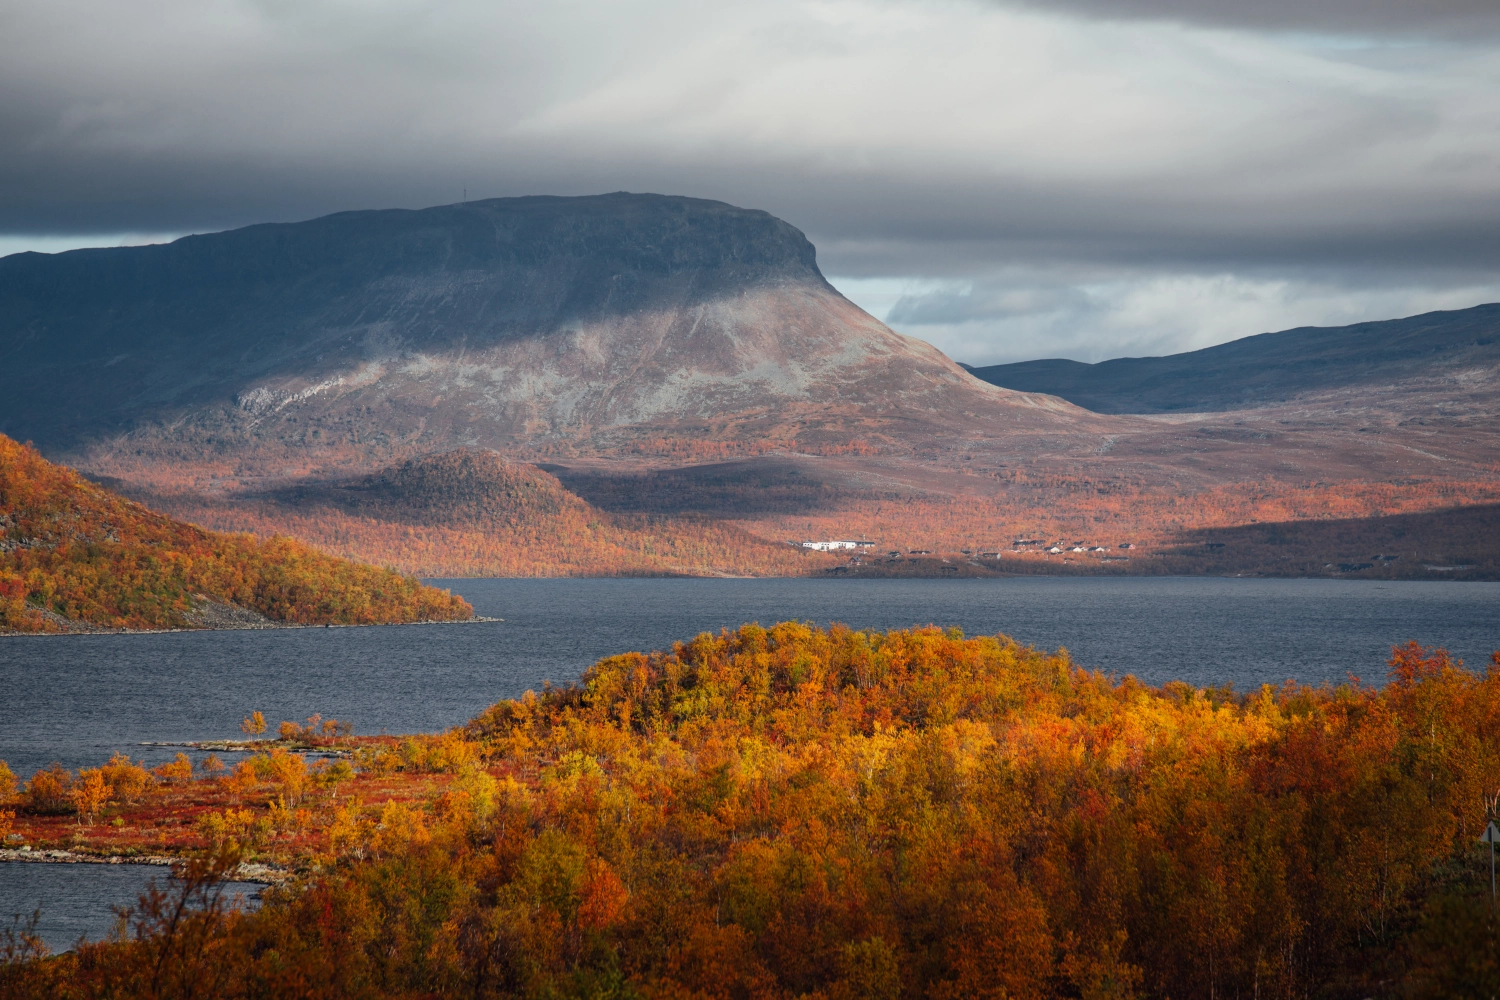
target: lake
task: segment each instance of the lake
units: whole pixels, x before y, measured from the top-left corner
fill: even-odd
[[[34,930],[54,953],[68,949],[80,938],[99,940],[109,934],[119,921],[113,907],[134,905],[139,895],[155,880],[159,886],[167,885],[170,870],[163,866],[84,864],[0,863],[0,927],[19,929],[35,913],[38,917]],[[253,908],[257,903],[256,894],[265,887],[254,883],[228,883],[223,886],[223,898],[228,904]]]
[[[495,701],[552,682],[570,682],[599,657],[623,651],[660,649],[704,631],[791,619],[885,630],[923,624],[957,625],[970,635],[1002,632],[1045,649],[1066,646],[1078,663],[1157,684],[1177,678],[1199,686],[1232,683],[1241,690],[1292,679],[1307,683],[1342,682],[1351,671],[1373,683],[1383,682],[1390,645],[1411,639],[1447,648],[1479,667],[1500,644],[1500,583],[1231,579],[1020,578],[971,580],[667,579],[627,580],[435,580],[466,596],[481,614],[506,619],[482,624],[0,638],[0,756],[22,777],[56,759],[71,768],[100,764],[118,749],[155,762],[176,752],[139,747],[140,742],[234,737],[245,714],[261,709],[273,726],[282,719],[300,720],[314,712],[351,721],[359,733],[436,731],[462,723]]]
[[[1391,645],[1409,640],[1444,646],[1478,668],[1500,644],[1500,583],[1472,583],[1194,578],[1018,578],[971,580],[435,580],[468,598],[479,613],[504,622],[454,625],[0,638],[0,756],[22,777],[56,759],[71,768],[98,765],[118,749],[155,763],[176,751],[141,747],[139,742],[233,737],[246,713],[261,709],[271,723],[321,714],[351,721],[360,733],[436,731],[464,722],[495,701],[550,682],[568,683],[602,655],[662,648],[703,631],[791,619],[885,630],[925,624],[960,627],[969,635],[1004,633],[1042,648],[1067,647],[1077,663],[1157,684],[1176,678],[1200,686],[1230,683],[1242,690],[1292,679],[1313,684],[1341,682],[1351,673],[1382,683]],[[35,877],[57,883],[56,900],[77,900],[64,886],[88,884],[101,866],[0,865],[0,912],[5,919],[41,896],[17,887]],[[127,903],[150,875],[130,868],[112,878],[136,880],[129,891],[99,888],[96,895]],[[109,927],[107,904],[86,931],[96,937]],[[76,921],[66,926],[65,940],[76,937]]]

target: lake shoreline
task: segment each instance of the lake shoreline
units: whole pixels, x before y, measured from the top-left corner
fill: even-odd
[[[276,623],[232,624],[160,629],[135,629],[88,625],[82,623],[66,631],[52,632],[41,632],[10,630],[0,630],[0,638],[81,636],[90,635],[155,635],[183,633],[349,628],[368,628],[425,625],[467,625],[505,622],[503,618],[484,616],[475,616],[469,619],[449,620],[438,619],[407,622],[338,623],[319,625],[293,623]]]
[[[163,855],[93,855],[58,849],[0,848],[0,863],[38,864],[133,865],[170,868],[183,863],[186,858]],[[294,873],[282,867],[243,861],[235,871],[235,878],[226,881],[259,883],[267,885],[280,885],[290,881],[295,877]]]

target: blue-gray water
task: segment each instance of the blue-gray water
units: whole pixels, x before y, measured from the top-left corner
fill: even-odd
[[[1079,663],[1157,683],[1177,678],[1197,685],[1341,682],[1351,672],[1370,682],[1383,682],[1390,646],[1410,639],[1447,648],[1479,667],[1500,644],[1500,584],[1195,578],[1186,579],[1024,578],[989,580],[438,580],[467,597],[481,614],[505,618],[503,623],[366,628],[0,638],[0,755],[22,777],[56,759],[71,768],[99,764],[117,749],[154,762],[176,751],[141,748],[138,742],[236,736],[240,718],[258,708],[274,723],[315,713],[352,721],[360,733],[434,731],[463,722],[497,699],[575,677],[597,658],[616,652],[662,648],[703,631],[789,619],[884,629],[931,623],[960,626],[968,635],[1002,632],[1049,650],[1065,645]],[[0,865],[0,916],[31,906],[13,897],[38,868],[58,884],[95,885],[96,866]],[[97,937],[109,927],[107,903],[87,932]],[[96,890],[111,902],[129,902],[138,888],[118,895]],[[60,888],[56,900],[76,899]]]
[[[53,953],[68,949],[81,938],[98,941],[111,932],[117,922],[114,906],[131,906],[152,881],[165,888],[169,881],[169,869],[160,866],[85,864],[0,863],[0,926],[16,930],[27,925],[27,919],[36,913],[39,918],[33,929]],[[256,895],[264,886],[252,883],[230,883],[223,886],[223,897],[227,904],[255,907]]]
[[[497,700],[552,681],[567,682],[604,654],[667,647],[674,641],[750,621],[806,620],[882,629],[924,624],[957,625],[970,635],[1003,632],[1048,650],[1066,645],[1077,662],[1156,683],[1178,678],[1199,685],[1342,681],[1351,672],[1380,683],[1391,645],[1408,639],[1447,647],[1477,667],[1500,645],[1500,584],[1363,582],[1323,580],[1024,578],[989,580],[441,580],[502,623],[389,627],[0,638],[0,757],[24,777],[55,759],[70,767],[98,765],[117,749],[155,761],[176,751],[147,751],[138,742],[233,737],[244,714],[259,708],[272,723],[316,713],[352,721],[359,733],[433,731],[460,724]]]

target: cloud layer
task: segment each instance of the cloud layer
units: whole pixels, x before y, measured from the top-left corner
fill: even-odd
[[[1176,272],[1150,269],[1011,268],[967,280],[835,279],[835,284],[891,326],[930,341],[955,358],[977,366],[1059,356],[1092,363],[1121,356],[1152,356],[1195,350],[1248,335],[1305,326],[1337,326],[1500,300],[1500,279],[1490,273],[1413,275],[1356,273],[1301,272],[1294,277],[1273,274]]]
[[[1500,24],[1489,0],[1433,0],[1417,18],[1406,0],[1277,0],[1257,5],[1208,0],[1067,0],[1043,9],[974,0],[726,0],[722,3],[562,0],[549,4],[397,0],[56,0],[8,7],[0,52],[0,246],[77,234],[201,231],[363,207],[416,206],[497,195],[643,190],[699,195],[767,209],[803,228],[819,246],[824,269],[853,287],[929,288],[889,311],[892,324],[939,341],[960,331],[974,361],[1011,354],[1024,316],[1031,334],[1110,353],[1133,301],[1173,299],[1188,327],[1219,329],[1209,318],[1246,297],[1337,313],[1368,289],[1408,289],[1375,300],[1394,310],[1489,285],[1500,264]]]
[[[1097,18],[1167,20],[1193,24],[1225,25],[1275,31],[1318,31],[1343,36],[1391,36],[1401,38],[1459,38],[1500,32],[1500,9],[1487,0],[1257,0],[1249,3],[1243,0],[1048,0],[1034,5],[1039,9],[1074,12]]]

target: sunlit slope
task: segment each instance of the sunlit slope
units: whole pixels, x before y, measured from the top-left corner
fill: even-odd
[[[299,873],[293,891],[269,893],[254,912],[213,907],[210,893],[157,896],[136,909],[131,933],[48,960],[0,964],[11,998],[187,996],[157,983],[214,983],[214,998],[308,997],[665,998],[780,1000],[1489,996],[1461,977],[1494,948],[1488,860],[1479,841],[1500,775],[1500,653],[1483,673],[1413,644],[1394,650],[1384,687],[1207,689],[1107,677],[999,636],[975,638],[933,627],[881,634],[787,623],[698,636],[665,652],[607,657],[574,684],[498,703],[465,727],[437,735],[314,738],[292,723],[225,774],[195,778],[186,758],[151,775],[121,759],[78,773],[42,771],[6,805],[27,845],[107,852],[207,850],[186,872],[200,890],[247,857]],[[308,765],[289,741],[350,755]]]
[[[759,537],[736,525],[703,518],[611,513],[599,510],[566,489],[552,474],[484,450],[464,449],[426,456],[365,476],[344,480],[311,482],[239,497],[206,499],[192,494],[160,497],[156,503],[174,514],[214,528],[288,535],[340,556],[387,565],[425,577],[642,576],[796,576],[834,564],[834,559]]]
[[[259,613],[272,621],[298,624],[374,623],[471,618],[473,609],[463,600],[398,573],[329,556],[290,539],[218,534],[170,519],[85,480],[70,469],[47,462],[35,449],[0,435],[0,629],[42,631],[68,627],[64,619],[100,626],[136,628],[192,627],[203,623],[197,612],[210,605],[231,605]]]

